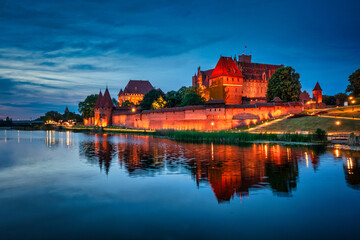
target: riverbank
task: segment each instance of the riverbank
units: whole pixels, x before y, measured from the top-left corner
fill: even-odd
[[[197,143],[206,143],[229,144],[252,143],[270,143],[284,144],[288,143],[292,145],[296,144],[301,145],[305,144],[310,145],[327,145],[326,136],[319,136],[315,134],[293,134],[287,133],[283,134],[263,133],[255,133],[227,131],[215,131],[211,132],[187,131],[163,130],[159,130],[127,129],[119,127],[111,127],[101,128],[81,126],[75,127],[65,127],[62,129],[78,132],[110,133],[138,134],[145,135],[150,135],[156,137],[163,137],[177,141]]]

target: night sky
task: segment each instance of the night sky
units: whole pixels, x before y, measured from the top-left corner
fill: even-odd
[[[346,91],[348,76],[360,67],[360,1],[318,1],[314,0],[290,1],[286,0],[274,1],[263,0],[243,1],[185,1],[137,1],[63,0],[59,1],[39,0],[0,0],[0,119],[9,116],[15,119],[33,119],[50,110],[63,111],[67,105],[71,111],[77,111],[77,104],[89,94],[97,93],[108,85],[112,97],[116,97],[120,88],[124,88],[130,79],[150,80],[153,85],[167,91],[191,85],[191,78],[199,65],[204,70],[214,68],[220,56],[233,56],[243,53],[245,44],[255,62],[292,66],[300,75],[303,90],[311,91],[318,80],[325,94],[330,95]]]

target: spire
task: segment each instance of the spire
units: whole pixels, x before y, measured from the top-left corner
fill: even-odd
[[[318,90],[322,91],[322,90],[318,82],[317,82],[313,90],[314,91]]]
[[[65,113],[69,113],[69,110],[67,106],[66,105]]]
[[[103,97],[101,90],[100,89],[100,93],[99,94],[96,102],[94,108],[99,108]]]
[[[113,102],[112,102],[108,88],[106,88],[106,89],[100,103],[101,107],[110,107],[110,108],[114,107]]]

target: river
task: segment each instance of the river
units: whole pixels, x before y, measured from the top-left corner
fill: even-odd
[[[322,147],[286,146],[263,144],[248,144],[239,146],[227,145],[183,143],[161,138],[145,136],[114,134],[93,134],[66,132],[0,130],[0,239],[216,239],[304,239],[325,238],[329,239],[352,238],[358,234],[360,214],[360,153]]]

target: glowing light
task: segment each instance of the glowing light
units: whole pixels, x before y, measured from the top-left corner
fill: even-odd
[[[211,126],[214,126],[214,122],[211,122]]]
[[[340,125],[342,123],[340,121],[336,121],[335,123],[336,125]]]
[[[351,96],[348,98],[351,100],[354,98]]]
[[[135,112],[136,110],[134,106],[132,109],[132,112]]]
[[[357,101],[354,100],[352,100],[351,103],[353,104]]]

